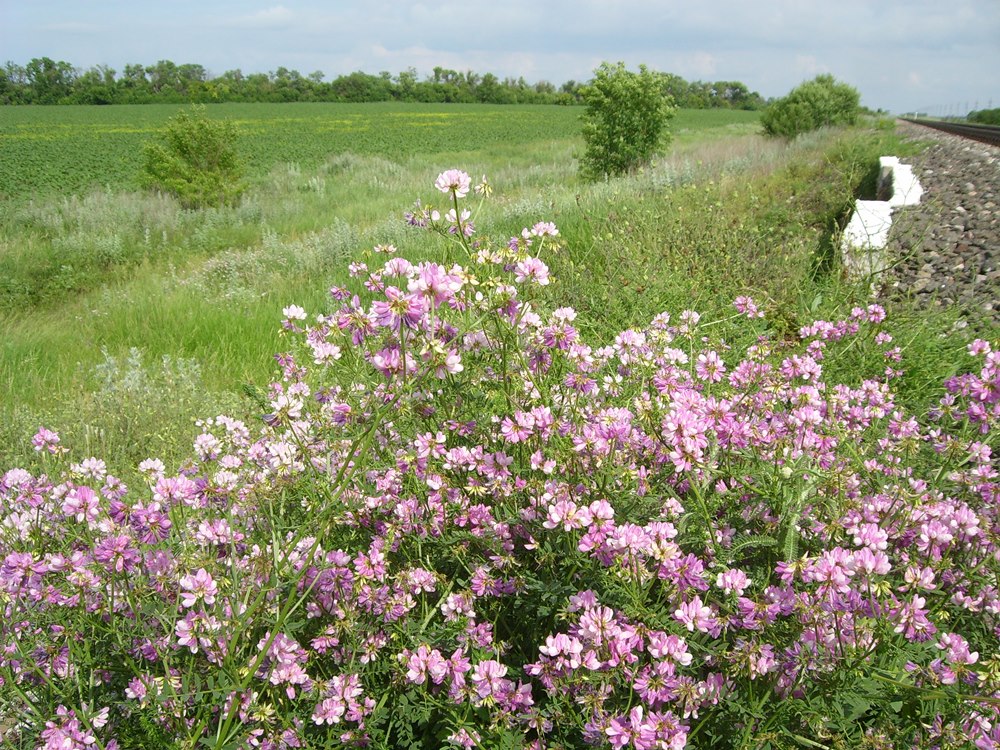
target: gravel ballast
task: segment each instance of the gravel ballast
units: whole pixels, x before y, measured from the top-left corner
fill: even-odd
[[[1000,160],[1000,148],[973,142],[909,123],[899,122],[896,130],[903,136],[932,144],[919,155],[900,159],[911,166],[924,191],[920,205],[895,209],[887,250],[893,267],[885,279],[884,292],[887,296],[901,295],[911,297],[920,307],[957,306],[964,317],[987,328],[1000,326]]]

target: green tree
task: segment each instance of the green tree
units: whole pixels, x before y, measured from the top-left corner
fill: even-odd
[[[482,78],[477,87],[476,92],[478,101],[493,104],[497,104],[508,103],[507,99],[508,95],[498,78],[493,73],[486,73]]]
[[[146,67],[141,64],[125,64],[119,86],[123,103],[141,103],[149,100],[150,92],[150,83],[146,76]]]
[[[87,104],[105,105],[115,103],[117,95],[117,86],[114,70],[105,65],[101,65],[91,68],[77,77],[74,82],[74,92],[73,99],[76,103]]]
[[[824,74],[795,88],[786,96],[773,102],[762,114],[761,121],[766,133],[770,135],[792,138],[798,135],[825,126],[854,125],[860,113],[860,94],[856,89],[844,83],[836,81],[832,75]]]
[[[358,71],[350,74],[340,76],[331,82],[330,88],[334,96],[340,101],[357,103],[362,102],[387,101],[392,98],[392,84],[391,77],[375,76]]]
[[[160,60],[153,66],[147,66],[145,71],[150,83],[150,87],[153,92],[158,94],[166,91],[175,92],[179,87],[180,81],[176,64],[169,60]]]
[[[621,61],[614,66],[604,61],[595,72],[595,78],[582,90],[585,103],[583,134],[586,147],[580,166],[582,177],[593,180],[629,173],[646,163],[670,141],[666,127],[674,112],[672,100],[663,93],[661,76],[641,65],[638,73],[630,72]]]
[[[417,72],[415,68],[410,67],[405,71],[399,73],[396,78],[395,88],[397,92],[397,99],[408,102],[415,101],[415,92],[417,84]]]
[[[74,69],[68,62],[62,61],[57,62],[47,57],[31,59],[25,68],[30,89],[31,103],[38,104],[56,104],[70,96],[76,75]]]
[[[162,143],[148,143],[145,148],[144,181],[147,186],[175,195],[186,208],[217,206],[234,202],[244,190],[241,180],[242,171],[234,145],[236,133],[233,123],[209,119],[204,106],[194,106],[189,110],[180,112],[167,123]]]

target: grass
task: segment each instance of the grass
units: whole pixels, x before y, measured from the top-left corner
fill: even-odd
[[[283,306],[296,303],[313,313],[327,309],[326,289],[342,280],[347,262],[376,244],[393,243],[413,260],[436,252],[427,236],[404,227],[400,213],[417,198],[437,199],[431,184],[438,171],[454,166],[488,176],[497,189],[478,231],[506,237],[541,219],[558,224],[566,248],[547,260],[559,282],[552,287],[556,303],[573,305],[595,322],[587,335],[602,342],[623,328],[643,324],[659,312],[691,308],[718,314],[739,294],[751,294],[768,305],[772,324],[790,333],[814,314],[828,315],[863,300],[857,290],[839,285],[832,239],[852,199],[864,186],[881,153],[899,153],[899,142],[885,130],[818,133],[789,145],[760,137],[742,113],[681,113],[672,124],[677,137],[669,154],[635,177],[590,185],[577,181],[574,155],[582,143],[567,137],[396,158],[362,153],[336,153],[312,168],[282,162],[258,179],[239,208],[187,213],[162,196],[103,190],[3,209],[0,262],[9,271],[0,314],[0,387],[6,395],[0,438],[0,465],[27,464],[33,459],[27,440],[40,423],[63,432],[66,444],[132,466],[152,454],[177,461],[189,452],[194,419],[223,411],[253,411],[239,395],[243,383],[266,384],[274,371],[272,354],[283,349],[278,324]],[[953,365],[960,340],[912,336],[920,363],[921,384],[937,379]],[[21,294],[10,282],[47,265],[57,271],[35,291]],[[944,316],[915,318],[908,325],[945,331],[954,321]]]

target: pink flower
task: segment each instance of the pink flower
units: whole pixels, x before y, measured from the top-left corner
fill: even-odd
[[[360,723],[375,708],[375,703],[370,699],[359,700],[364,692],[357,674],[336,675],[328,681],[322,694],[323,698],[315,707],[312,717],[313,722],[320,726],[324,724],[333,725],[345,721]]]
[[[987,354],[992,351],[990,342],[982,339],[977,339],[968,345],[967,349],[970,355],[975,356],[983,354]]]
[[[450,193],[454,194],[456,198],[462,198],[467,195],[471,186],[471,179],[469,175],[463,171],[455,169],[450,169],[440,174],[437,178],[434,184],[439,191],[446,194]]]
[[[130,571],[138,564],[141,559],[139,553],[132,545],[132,539],[124,535],[116,535],[101,540],[94,548],[94,559],[98,562],[103,563],[108,570],[117,572]]]
[[[546,519],[543,523],[544,529],[555,529],[561,526],[565,532],[589,526],[593,520],[593,516],[587,506],[579,507],[572,501],[567,499],[562,499],[549,505]]]
[[[961,635],[950,633],[945,633],[940,636],[937,648],[947,651],[946,658],[949,663],[955,665],[968,665],[975,664],[978,660],[979,655],[978,652],[970,651],[968,642]]]
[[[532,235],[540,237],[545,236],[558,236],[559,232],[554,223],[550,222],[537,222],[530,231]]]
[[[512,443],[524,442],[532,435],[536,426],[535,416],[531,412],[516,411],[513,420],[509,417],[505,417],[501,423],[501,435],[508,441]]]
[[[497,697],[509,691],[510,681],[503,679],[509,670],[506,666],[495,660],[486,660],[476,665],[472,670],[471,681],[480,699],[484,700],[489,697]]]
[[[565,657],[565,664],[574,670],[581,666],[581,656],[583,652],[583,645],[579,639],[562,633],[553,636],[547,636],[545,645],[539,647],[539,653],[554,659],[560,656]]]
[[[914,596],[912,600],[893,610],[890,616],[895,622],[894,632],[902,634],[910,641],[922,642],[930,639],[937,630],[933,623],[927,618],[929,610],[924,608],[926,601],[923,597]]]
[[[420,645],[416,651],[410,654],[407,660],[407,670],[406,677],[408,681],[414,684],[423,684],[429,675],[433,684],[441,684],[449,673],[450,665],[437,649],[431,649],[426,645]]]
[[[733,303],[736,310],[748,318],[764,318],[764,313],[758,307],[754,300],[747,296],[740,296],[735,299]]]
[[[481,736],[474,730],[468,730],[465,728],[461,728],[447,737],[446,742],[463,748],[470,749],[479,745],[481,741]]]
[[[97,495],[91,488],[82,485],[72,490],[67,494],[62,506],[62,510],[65,515],[74,517],[77,522],[85,522],[92,526],[99,515],[99,501]]]
[[[883,552],[866,547],[854,552],[851,559],[848,564],[851,569],[869,576],[874,575],[885,575],[890,572],[891,568],[889,557]]]
[[[723,361],[715,351],[709,351],[698,354],[697,363],[695,367],[698,377],[712,383],[721,381],[724,373],[726,372],[726,367]]]
[[[301,307],[297,305],[291,305],[284,308],[282,312],[286,319],[291,320],[297,320],[301,321],[306,319],[307,315],[305,310]]]
[[[421,263],[416,277],[411,279],[408,283],[408,290],[412,293],[424,298],[436,307],[453,299],[455,294],[460,291],[464,283],[460,276],[447,273],[442,267],[434,263]]]
[[[58,434],[41,426],[32,439],[32,443],[35,450],[39,452],[47,452],[54,455],[65,450],[59,446],[60,438]]]
[[[181,595],[182,599],[181,604],[187,608],[193,608],[200,599],[207,605],[212,605],[215,601],[215,597],[218,592],[218,587],[211,575],[202,567],[196,573],[183,576],[180,580],[180,585],[183,590]]]
[[[415,328],[428,309],[426,299],[417,295],[404,293],[396,287],[390,286],[385,289],[386,301],[375,300],[372,305],[372,309],[377,325],[393,329],[399,329],[400,324],[410,328]]]
[[[331,726],[340,722],[345,714],[347,708],[347,704],[340,696],[323,699],[315,708],[312,717],[313,722],[321,726],[325,723]]]
[[[197,653],[200,648],[208,648],[213,645],[212,634],[221,629],[221,623],[213,616],[207,616],[201,612],[189,611],[184,618],[178,621],[175,626],[175,632],[179,646],[188,648],[191,653]]]
[[[742,596],[745,590],[750,584],[750,579],[742,570],[736,569],[730,569],[718,574],[716,582],[716,585],[726,593],[734,593],[738,596]]]
[[[81,750],[95,746],[97,739],[83,724],[76,716],[74,711],[59,705],[56,712],[57,716],[55,720],[46,721],[45,728],[40,734],[45,743],[39,746],[39,750]]]
[[[471,211],[464,209],[458,215],[455,210],[451,209],[446,213],[445,218],[450,225],[448,230],[450,234],[456,234],[460,233],[466,237],[470,237],[475,233],[475,229],[473,225],[470,221],[471,217]]]
[[[384,276],[408,277],[413,272],[413,266],[407,259],[399,257],[395,257],[386,262],[383,269]]]
[[[539,259],[534,257],[530,257],[517,263],[514,268],[515,280],[519,283],[524,283],[529,281],[533,281],[541,286],[545,286],[549,284],[549,270],[545,263]]]
[[[693,632],[696,628],[699,632],[710,633],[718,630],[719,626],[712,609],[701,601],[700,597],[696,595],[691,601],[683,603],[674,613],[674,618],[686,627],[688,631]]]
[[[687,649],[686,641],[681,636],[669,635],[662,631],[654,631],[649,634],[648,650],[651,656],[658,659],[669,658],[683,666],[687,666],[691,664],[693,657]]]
[[[631,725],[630,721],[624,717],[617,717],[612,719],[605,732],[609,742],[615,750],[619,750],[632,742],[638,738],[638,733]],[[641,714],[642,708],[637,706],[637,709]]]

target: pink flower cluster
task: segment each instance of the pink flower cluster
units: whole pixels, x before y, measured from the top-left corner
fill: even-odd
[[[558,241],[558,229],[542,221],[508,242],[472,241],[460,206],[452,219],[412,214],[409,223],[436,231],[464,251],[464,262],[442,264],[382,251],[377,268],[354,262],[348,286],[332,288],[333,309],[314,315],[290,305],[282,325],[291,349],[276,357],[281,376],[267,391],[268,412],[256,427],[224,415],[202,420],[191,461],[174,473],[157,461],[144,461],[130,489],[94,456],[73,463],[55,433],[42,429],[35,440],[45,473],[15,468],[0,475],[0,698],[37,718],[12,729],[25,747],[114,747],[120,732],[149,731],[146,740],[194,744],[206,735],[246,747],[398,746],[424,735],[459,747],[494,746],[522,737],[532,747],[678,748],[746,746],[783,729],[802,737],[843,731],[842,742],[891,735],[901,747],[994,747],[1000,740],[1000,586],[997,582],[1000,496],[995,454],[1000,408],[1000,354],[985,340],[970,344],[969,368],[947,381],[927,415],[908,413],[893,390],[901,376],[882,307],[857,308],[843,319],[804,325],[798,341],[764,334],[742,350],[691,310],[622,332],[604,347],[586,344],[571,308],[550,306],[545,250]],[[860,713],[855,734],[829,719],[874,684],[920,719],[880,710]],[[878,370],[833,378],[844,351],[874,351]],[[451,169],[434,184],[457,202],[471,189],[468,175]],[[742,298],[736,326],[767,327],[752,299]],[[113,710],[92,711],[80,696]]]

